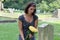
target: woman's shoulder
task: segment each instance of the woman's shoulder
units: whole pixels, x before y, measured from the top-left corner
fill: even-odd
[[[36,15],[33,16],[36,18],[38,18],[38,16]]]
[[[21,15],[18,17],[19,18],[17,19],[22,21],[23,19],[23,15]]]
[[[22,15],[19,16],[20,18],[24,16]]]
[[[39,18],[38,17],[37,15],[34,15],[34,18],[35,20]]]
[[[23,15],[21,15],[17,18],[23,18]]]

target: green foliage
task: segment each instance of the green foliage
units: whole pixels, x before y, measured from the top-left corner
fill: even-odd
[[[5,0],[4,3],[4,7],[7,8],[12,8],[21,9],[23,6],[23,0]]]
[[[37,9],[44,10],[42,11],[47,11],[48,13],[48,11],[52,12],[56,9],[60,8],[60,1],[58,0],[53,1],[55,0],[46,0],[42,1],[42,2],[37,4]]]
[[[59,1],[55,1],[49,4],[49,5],[51,9],[49,10],[52,11],[56,9],[60,8],[60,5]]]
[[[46,1],[41,1],[43,2],[39,4],[38,9],[45,11],[47,11],[49,7],[50,6],[48,6]]]
[[[20,9],[24,9],[27,3],[30,2],[34,2],[36,0],[5,0],[4,3],[4,7],[7,8],[13,8]]]
[[[24,9],[25,8],[27,3],[30,2],[35,2],[37,5],[37,9],[48,12],[49,10],[51,12],[55,10],[56,9],[60,8],[60,0],[4,0],[4,7],[7,8],[13,8],[20,9]]]

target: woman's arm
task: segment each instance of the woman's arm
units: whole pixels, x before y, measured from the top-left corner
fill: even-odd
[[[35,23],[34,27],[37,28],[38,24],[38,19],[34,21],[36,22]],[[29,38],[32,38],[33,37],[32,34],[29,34]]]
[[[38,25],[38,19],[35,20],[35,25],[34,25],[36,29]]]
[[[24,40],[23,30],[22,26],[22,22],[19,20],[18,19],[18,24],[20,33],[22,40]]]

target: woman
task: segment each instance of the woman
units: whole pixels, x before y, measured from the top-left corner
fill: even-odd
[[[29,3],[25,9],[25,13],[26,14],[19,16],[18,20],[20,20],[18,22],[20,34],[19,36],[19,40],[25,40],[26,36],[27,36],[27,32],[29,29],[28,28],[29,26],[33,26],[33,27],[37,28],[38,22],[38,18],[35,14],[36,10],[36,4],[34,3]],[[31,34],[29,34],[29,38],[32,40],[35,40],[34,33],[31,32]]]

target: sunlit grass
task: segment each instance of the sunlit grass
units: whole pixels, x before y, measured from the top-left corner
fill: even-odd
[[[0,23],[0,40],[17,40],[18,38],[19,33],[18,32],[18,28],[17,23]]]
[[[0,23],[0,40],[18,40],[19,30],[18,31],[18,26],[17,22],[13,23]],[[43,23],[48,23],[54,26],[54,40],[60,40],[60,20],[58,20],[51,22],[47,22],[39,21],[39,24],[37,25],[41,25]],[[40,14],[42,15],[38,15],[40,19],[41,18],[51,17],[53,15],[46,15]],[[3,17],[5,18],[1,17],[0,16],[0,20],[10,19],[11,18],[7,18]],[[36,39],[38,40],[38,34],[36,34]],[[11,15],[5,14],[8,16],[13,16]],[[16,17],[15,14],[14,17]],[[0,15],[1,15],[1,14],[0,13]]]

